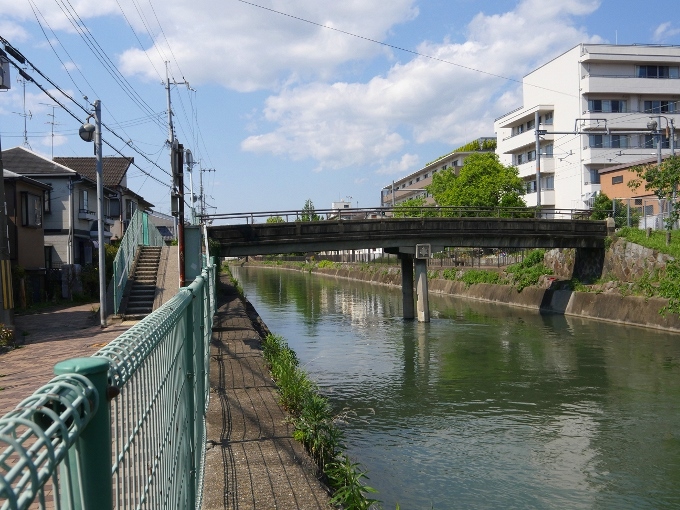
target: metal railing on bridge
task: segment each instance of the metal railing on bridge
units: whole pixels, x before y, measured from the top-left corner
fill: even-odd
[[[514,218],[529,218],[589,220],[592,213],[590,210],[574,209],[552,209],[529,207],[504,208],[500,207],[464,207],[420,206],[414,207],[396,206],[394,207],[360,208],[305,210],[294,210],[247,212],[208,215],[201,217],[203,220],[231,224],[247,223],[245,224],[307,221],[356,220],[396,218],[413,218],[428,217],[435,218],[450,217],[454,218],[469,217]]]
[[[91,357],[68,360],[55,365],[56,376],[0,420],[0,509],[48,508],[88,509],[159,508],[197,509],[201,507],[204,462],[210,338],[215,304],[215,266],[213,262],[190,286],[181,289],[172,299]]]
[[[164,242],[163,237],[153,223],[149,222],[149,214],[136,210],[123,236],[113,264],[113,276],[112,280],[114,300],[114,313],[118,314],[123,295],[136,254],[139,246],[163,246]]]

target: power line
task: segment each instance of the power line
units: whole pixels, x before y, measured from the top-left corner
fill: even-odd
[[[325,29],[340,33],[376,44],[408,53],[424,58],[455,66],[464,69],[528,86],[573,97],[579,97],[573,94],[527,83],[521,80],[482,70],[430,55],[425,54],[412,50],[380,41],[364,36],[309,20],[298,16],[293,15],[257,4],[244,0],[236,0],[237,1],[255,7],[281,15]]]

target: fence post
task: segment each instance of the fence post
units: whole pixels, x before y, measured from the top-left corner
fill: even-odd
[[[71,483],[75,494],[79,494],[78,485],[83,494],[83,509],[80,508],[79,498],[75,498],[75,508],[79,510],[94,508],[101,510],[108,510],[113,508],[111,448],[111,426],[110,409],[107,395],[109,360],[102,357],[90,357],[65,360],[55,365],[53,372],[57,375],[74,373],[83,375],[90,380],[96,389],[98,400],[96,412],[74,445],[69,452],[70,465],[73,469],[76,465],[76,456],[79,455],[80,463],[80,480],[74,473],[71,477]],[[61,491],[62,499],[67,497],[67,491]]]
[[[196,381],[196,368],[195,351],[196,343],[195,338],[196,334],[194,320],[196,294],[192,286],[187,289],[191,292],[192,298],[186,310],[187,316],[187,333],[185,339],[185,359],[187,386],[187,408],[188,427],[190,432],[188,436],[191,464],[189,468],[188,498],[189,504],[189,508],[194,508],[196,503],[196,438],[197,434],[196,423],[196,405],[195,401]]]

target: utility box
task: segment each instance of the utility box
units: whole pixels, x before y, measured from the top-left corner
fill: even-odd
[[[185,258],[184,257],[185,267],[185,280],[187,284],[190,284],[195,278],[201,274],[202,270],[201,236],[200,227],[192,225],[193,226],[185,225],[184,230]]]
[[[0,90],[8,90],[11,88],[10,71],[10,66],[9,61],[4,53],[0,49]]]

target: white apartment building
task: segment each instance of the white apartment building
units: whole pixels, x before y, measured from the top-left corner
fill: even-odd
[[[466,157],[477,152],[490,152],[495,146],[496,139],[492,137],[482,137],[428,163],[422,168],[413,173],[394,181],[382,189],[380,207],[388,207],[399,204],[407,200],[417,198],[426,198],[426,205],[431,205],[435,202],[426,190],[426,186],[431,185],[434,173],[449,168],[453,168],[456,176]],[[474,145],[478,146],[477,150],[468,150]]]
[[[526,203],[530,206],[537,205],[536,176],[536,117],[538,113],[540,136],[541,206],[548,208],[573,209],[588,208],[601,188],[599,170],[656,156],[659,142],[663,156],[670,153],[669,137],[666,128],[677,123],[680,100],[680,46],[580,44],[523,77],[523,106],[495,120],[494,127],[497,137],[497,153],[504,164],[516,166],[527,187]],[[654,130],[647,124],[656,119],[658,128]]]

